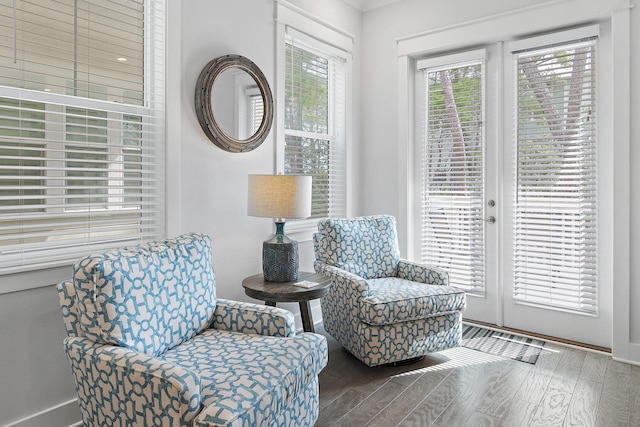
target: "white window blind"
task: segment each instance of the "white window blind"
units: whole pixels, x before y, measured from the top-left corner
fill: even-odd
[[[160,237],[164,232],[164,166],[164,1],[126,0],[23,0],[0,5],[0,274],[65,264],[88,252]]]
[[[284,169],[285,174],[307,174],[313,176],[312,199],[312,218],[319,218],[331,216],[344,216],[346,210],[345,175],[346,72],[346,58],[322,51],[322,47],[310,47],[290,37],[286,41],[285,58],[285,126]]]
[[[485,288],[485,255],[484,202],[485,173],[484,122],[484,60],[474,60],[456,64],[422,68],[416,85],[418,105],[418,148],[420,180],[420,257],[422,262],[444,268],[449,272],[451,284],[472,294],[483,295]]]
[[[597,310],[596,196],[596,39],[582,41],[513,53],[517,62],[517,101],[516,200],[514,206],[514,266],[514,298],[519,301],[595,314]]]

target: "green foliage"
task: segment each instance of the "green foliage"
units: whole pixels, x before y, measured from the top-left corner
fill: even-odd
[[[285,61],[287,70],[285,81],[285,125],[287,129],[321,133],[328,133],[329,111],[329,64],[326,58],[287,44]]]
[[[312,193],[312,218],[329,216],[329,173],[331,144],[328,138],[329,128],[329,90],[329,60],[304,49],[287,44],[285,61],[287,71],[285,75],[285,128],[289,130],[309,132],[326,138],[313,138],[285,136],[285,174],[307,174],[313,176]]]
[[[480,63],[447,70],[451,81],[451,90],[453,94],[457,113],[456,122],[452,123],[446,107],[445,96],[445,89],[441,71],[428,72],[428,157],[431,185],[438,187],[439,192],[446,194],[453,191],[459,191],[466,187],[475,187],[475,180],[466,176],[463,182],[456,182],[455,188],[450,183],[457,181],[454,176],[483,162],[483,118],[482,67]],[[454,151],[453,132],[459,127],[462,132],[463,138],[462,147],[458,147],[464,154],[464,159],[457,158]]]

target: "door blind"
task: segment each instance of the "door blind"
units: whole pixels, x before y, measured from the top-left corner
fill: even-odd
[[[485,231],[484,220],[485,155],[483,119],[484,109],[483,60],[436,68],[424,68],[417,83],[419,104],[420,142],[419,146],[421,190],[420,218],[421,224],[420,257],[422,262],[443,268],[449,272],[451,284],[473,294],[483,295],[485,288]]]
[[[596,189],[596,39],[515,53],[517,65],[517,101],[516,200],[514,206],[514,298],[518,301],[539,304],[593,314],[597,313]]]
[[[126,0],[24,0],[0,4],[0,210],[0,274],[65,264],[88,252],[159,237],[164,234],[164,56],[165,16],[164,1]]]

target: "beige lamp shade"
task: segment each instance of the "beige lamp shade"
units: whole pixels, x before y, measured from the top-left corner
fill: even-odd
[[[306,218],[311,215],[312,176],[306,175],[252,175],[248,178],[248,205],[247,212],[249,216],[289,219]]]

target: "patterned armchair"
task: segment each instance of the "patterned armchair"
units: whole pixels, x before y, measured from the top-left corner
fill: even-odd
[[[312,426],[318,417],[318,374],[327,363],[327,345],[323,336],[306,333],[296,335],[293,314],[283,309],[216,298],[209,237],[199,234],[186,234],[175,239],[130,247],[84,258],[74,265],[73,280],[61,283],[58,289],[67,336],[64,346],[72,367],[83,421],[86,426]]]
[[[332,336],[347,350],[367,365],[374,366],[391,363],[409,362],[426,354],[458,346],[461,340],[461,312],[466,306],[466,294],[462,291],[448,286],[448,273],[442,270],[403,260],[399,255],[395,218],[386,214],[348,219],[330,219],[319,221],[318,233],[314,234],[314,245],[316,260],[314,265],[316,272],[332,278],[331,291],[321,300],[324,328]]]

